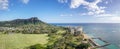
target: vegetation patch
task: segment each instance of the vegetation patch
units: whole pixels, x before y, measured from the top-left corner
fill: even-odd
[[[22,49],[29,46],[37,44],[42,44],[43,45],[47,43],[49,41],[47,40],[48,38],[47,34],[0,34],[0,49]]]

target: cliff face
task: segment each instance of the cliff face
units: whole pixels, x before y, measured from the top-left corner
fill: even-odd
[[[0,26],[6,27],[13,26],[11,27],[24,25],[31,24],[39,24],[43,23],[44,25],[44,22],[43,22],[36,17],[31,17],[33,18],[25,19],[17,19],[10,21],[4,21],[0,22]]]

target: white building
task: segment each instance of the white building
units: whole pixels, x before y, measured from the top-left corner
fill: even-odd
[[[82,34],[83,32],[83,31],[82,27],[76,26],[78,27],[69,27],[71,26],[67,27],[70,29],[71,34],[78,35]]]

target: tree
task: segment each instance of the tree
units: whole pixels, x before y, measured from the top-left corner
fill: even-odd
[[[89,49],[87,48],[91,45],[87,43],[81,43],[80,45],[76,46],[76,48],[74,49]]]
[[[28,48],[30,49],[45,49],[45,47],[44,46],[40,44],[35,44],[37,45],[33,45]]]

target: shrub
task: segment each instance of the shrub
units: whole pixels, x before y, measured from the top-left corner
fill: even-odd
[[[87,48],[91,45],[87,43],[81,43],[80,45],[76,46],[76,48],[74,49],[89,49]]]
[[[42,45],[40,44],[36,44],[31,46],[30,45],[29,49],[44,49],[46,48]]]

